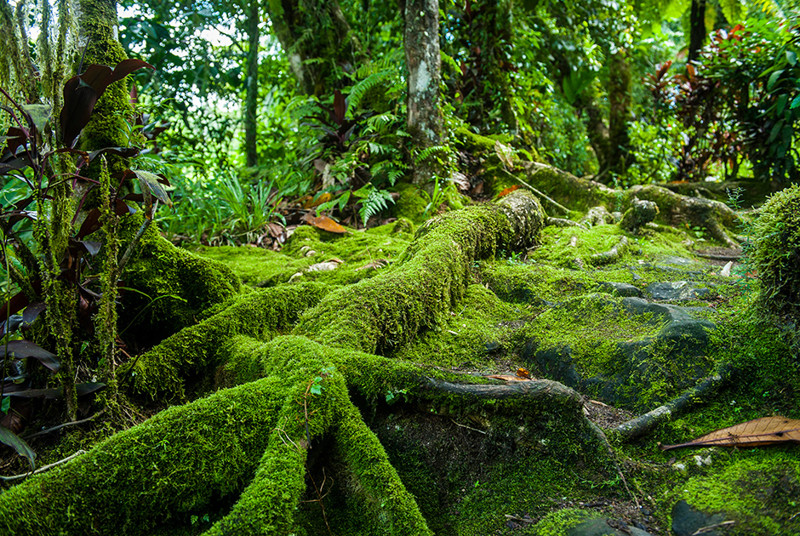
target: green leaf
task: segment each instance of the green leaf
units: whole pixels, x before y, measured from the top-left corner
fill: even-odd
[[[34,460],[36,455],[27,443],[13,432],[0,424],[0,441],[14,449],[18,454],[27,458],[31,467],[31,470],[35,469],[35,464]]]
[[[790,106],[790,109],[794,109],[800,107],[800,95],[798,95],[798,96],[794,98]]]
[[[10,408],[11,404],[11,399],[8,397],[4,397],[1,402],[0,405],[0,411],[2,411],[2,413],[7,414]]]
[[[736,24],[737,22],[741,22],[745,14],[745,7],[741,1],[742,0],[719,0],[720,6],[727,21],[732,25]]]
[[[781,68],[781,70],[777,70],[772,73],[767,83],[767,91],[771,91],[773,87],[777,82],[779,78],[783,73],[784,72]]]
[[[794,51],[788,50],[786,52],[786,57],[788,62],[791,66],[795,66],[797,63],[797,55]]]
[[[143,192],[149,193],[171,208],[172,206],[172,201],[161,183],[163,179],[157,175],[143,170],[131,170],[139,180]]]

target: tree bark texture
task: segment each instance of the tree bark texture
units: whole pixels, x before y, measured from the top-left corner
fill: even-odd
[[[439,42],[439,11],[438,2],[434,0],[405,0],[405,30],[404,37],[406,61],[409,73],[408,88],[407,125],[415,146],[421,150],[441,143],[442,119],[439,104],[439,86],[441,79],[441,62]],[[427,183],[435,173],[434,166],[425,160],[418,163],[414,170],[412,179],[415,184],[420,185]]]
[[[246,94],[244,116],[246,164],[250,168],[258,165],[257,146],[257,114],[259,83],[258,71],[259,67],[258,57],[260,36],[259,21],[259,0],[250,0],[247,19],[248,48],[247,59],[247,74],[245,88]]]
[[[338,71],[352,72],[363,54],[359,41],[351,31],[350,25],[336,0],[322,2],[318,0],[269,0],[267,8],[275,32],[289,59],[290,65],[301,89],[305,94],[319,96],[330,94],[334,88],[339,77]]]

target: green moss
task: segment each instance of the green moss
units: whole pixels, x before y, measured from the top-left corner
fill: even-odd
[[[550,513],[538,522],[533,529],[533,533],[537,536],[566,536],[568,530],[577,526],[587,520],[597,516],[596,514],[584,510],[572,508],[567,508]]]
[[[682,484],[675,493],[677,498],[684,499],[692,506],[706,513],[723,513],[726,519],[735,521],[732,533],[738,535],[766,534],[778,536],[797,534],[800,529],[800,520],[796,516],[800,492],[800,460],[790,451],[759,453],[733,462],[722,470],[710,475],[697,476]]]
[[[419,230],[415,239],[393,266],[380,272],[374,277],[334,292],[317,307],[305,314],[295,332],[310,335],[319,341],[334,346],[378,353],[398,347],[408,342],[422,330],[433,328],[441,323],[446,313],[461,300],[467,287],[469,270],[474,260],[491,256],[499,249],[511,250],[518,244],[531,244],[537,239],[542,220],[541,210],[534,198],[517,197],[535,203],[522,236],[514,236],[511,222],[501,207],[494,205],[470,207],[456,213],[450,213],[437,217]]]
[[[392,212],[396,217],[406,219],[416,223],[420,223],[426,219],[425,211],[428,202],[422,195],[419,190],[415,185],[408,183],[398,183],[395,189],[400,195],[398,199],[393,207]]]
[[[789,314],[795,321],[800,319],[800,245],[800,185],[794,185],[772,196],[759,211],[759,216],[752,227],[753,241],[750,250],[751,260],[758,273],[761,283],[761,300],[768,310],[781,314]]]
[[[222,311],[195,325],[189,327],[170,337],[137,359],[132,367],[120,369],[120,381],[131,382],[138,394],[154,398],[185,399],[187,386],[197,389],[197,383],[219,364],[223,362],[228,341],[238,335],[248,335],[268,339],[290,328],[301,312],[317,302],[326,291],[326,287],[319,284],[308,284],[270,289],[266,289],[241,296]],[[238,369],[228,372],[233,378],[222,382],[235,385],[237,377],[244,375],[250,379],[256,379],[251,375],[247,376],[246,369]]]

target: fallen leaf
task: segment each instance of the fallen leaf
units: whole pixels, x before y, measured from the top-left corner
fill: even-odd
[[[522,187],[519,185],[513,185],[501,191],[497,196],[497,198],[501,198]]]
[[[389,261],[385,259],[378,259],[360,267],[355,270],[356,271],[374,269],[380,269],[389,265]]]
[[[346,228],[337,223],[329,217],[323,215],[319,216],[314,216],[311,212],[302,219],[311,225],[328,232],[340,234],[346,233]]]
[[[336,269],[341,263],[345,262],[337,258],[333,258],[325,262],[317,263],[310,266],[304,272],[326,271],[330,271]]]
[[[800,442],[800,420],[790,419],[780,416],[773,416],[756,419],[712,432],[687,443],[660,446],[662,450],[693,446],[745,446],[749,447],[769,445],[790,442]]]
[[[517,369],[516,375],[520,378],[528,379],[532,378],[530,373],[527,369],[521,367]]]

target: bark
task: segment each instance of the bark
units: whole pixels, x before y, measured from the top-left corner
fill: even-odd
[[[284,50],[288,56],[291,68],[298,82],[300,88],[305,94],[320,96],[331,93],[339,78],[338,71],[351,72],[363,55],[360,43],[353,33],[348,22],[336,0],[323,2],[299,0],[269,0],[267,8],[274,30]]]
[[[706,7],[706,0],[692,0],[691,4],[690,19],[690,40],[688,50],[688,61],[692,62],[697,60],[704,43],[706,35],[705,15]]]
[[[409,72],[408,87],[407,125],[414,145],[421,151],[441,143],[442,127],[442,118],[439,103],[439,86],[441,79],[441,61],[439,43],[439,11],[438,2],[434,0],[405,0],[405,26],[404,41],[406,61]],[[424,185],[435,175],[435,166],[427,158],[415,165],[412,178],[413,184]]]
[[[260,34],[259,23],[259,0],[251,0],[248,7],[247,30],[248,35],[247,74],[245,88],[246,92],[244,116],[246,164],[250,168],[258,165],[257,146],[257,112],[259,85],[258,69],[259,65],[258,58]]]

